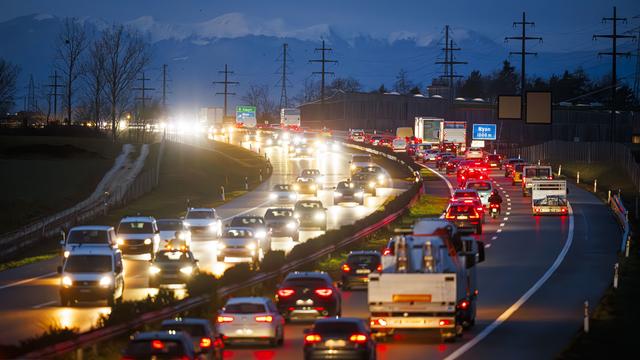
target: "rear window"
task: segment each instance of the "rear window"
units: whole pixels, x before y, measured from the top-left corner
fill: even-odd
[[[178,341],[156,340],[140,340],[136,341],[132,341],[127,348],[126,354],[130,356],[148,356],[153,355],[160,356],[160,359],[167,357],[181,356],[186,354],[185,350],[182,343]]]
[[[284,281],[285,285],[296,286],[311,286],[309,287],[326,285],[327,283],[326,279],[322,278],[314,277],[301,277],[297,278],[291,278]]]
[[[63,271],[73,273],[103,273],[112,271],[112,260],[111,256],[103,255],[71,255],[67,260]]]
[[[468,215],[476,212],[473,206],[469,205],[454,205],[450,207],[448,211],[449,215]]]
[[[477,192],[473,191],[459,191],[454,193],[454,197],[457,198],[470,197],[474,198],[477,197]]]
[[[498,161],[500,160],[500,156],[498,155],[488,155],[488,160],[493,161]]]
[[[153,232],[152,225],[150,222],[121,222],[118,227],[118,233],[127,234],[147,234]]]
[[[487,191],[492,189],[491,184],[487,182],[473,182],[475,183],[471,183],[467,184],[467,188],[474,189],[478,191]]]
[[[315,324],[313,328],[314,332],[322,333],[343,334],[351,334],[356,333],[362,331],[361,325],[355,322],[337,321],[322,321]]]
[[[177,323],[173,324],[167,324],[163,325],[161,329],[166,331],[173,330],[177,332],[183,332],[187,333],[193,337],[202,337],[207,335],[205,330],[205,326],[198,324],[180,324]]]
[[[91,230],[75,230],[70,232],[67,242],[71,244],[104,244],[108,243],[107,231]]]
[[[380,263],[380,259],[379,256],[373,255],[350,255],[347,260],[347,263],[352,264],[367,265],[371,265],[376,266]]]
[[[237,303],[233,304],[229,304],[222,309],[226,313],[243,314],[262,313],[266,312],[266,308],[265,308],[264,304],[252,303]]]

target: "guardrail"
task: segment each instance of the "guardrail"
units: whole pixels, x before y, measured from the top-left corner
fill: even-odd
[[[620,251],[625,252],[629,238],[630,234],[630,227],[628,217],[628,212],[623,203],[619,195],[614,195],[610,198],[609,205],[614,214],[616,219],[622,228],[623,232]]]
[[[62,355],[78,349],[86,348],[103,341],[108,340],[126,333],[145,324],[167,318],[187,310],[206,304],[212,299],[205,295],[183,299],[172,306],[143,314],[138,318],[126,323],[88,331],[71,340],[66,341],[20,356],[26,359],[44,359]],[[415,185],[406,191],[414,189],[415,193],[406,205],[375,224],[359,230],[354,234],[303,259],[295,260],[271,272],[258,274],[252,278],[242,283],[224,287],[218,289],[217,295],[223,297],[233,293],[241,289],[253,286],[270,279],[276,278],[304,264],[315,261],[333,252],[375,232],[399,218],[405,211],[409,207],[415,203],[419,196],[419,188]],[[350,144],[345,144],[351,147],[358,148],[364,151],[371,152],[375,150]],[[385,156],[390,159],[407,164],[393,156]]]

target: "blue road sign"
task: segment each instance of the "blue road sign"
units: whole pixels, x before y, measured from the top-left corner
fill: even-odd
[[[472,137],[473,140],[496,140],[497,136],[497,129],[495,124],[473,124],[473,128]]]

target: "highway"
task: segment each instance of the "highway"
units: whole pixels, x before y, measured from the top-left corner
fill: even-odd
[[[59,307],[58,287],[59,280],[55,271],[60,262],[59,257],[50,260],[0,272],[0,295],[4,300],[0,305],[0,335],[4,344],[14,343],[25,338],[38,335],[51,325],[57,325],[65,327],[77,327],[83,332],[95,324],[100,314],[107,314],[111,309],[103,303],[88,303],[70,307]],[[269,191],[274,184],[293,182],[303,168],[318,168],[326,178],[325,189],[319,192],[318,197],[328,209],[328,228],[337,228],[366,216],[382,204],[388,195],[398,193],[409,186],[404,181],[395,179],[393,183],[395,188],[382,188],[378,197],[366,197],[364,206],[330,206],[333,191],[332,187],[349,176],[348,164],[351,152],[346,148],[336,151],[319,154],[310,158],[291,158],[281,147],[274,146],[261,149],[269,158],[273,167],[273,175],[256,189],[217,208],[218,215],[225,220],[229,220],[234,216],[242,214],[264,215],[265,210],[272,205],[269,199]],[[154,294],[158,291],[147,287],[148,262],[145,258],[125,257],[125,300],[140,299]],[[194,235],[192,247],[195,257],[200,260],[200,270],[221,274],[231,265],[215,261],[217,240]],[[272,249],[289,251],[296,244],[288,238],[273,238]],[[322,233],[322,231],[301,231],[300,238],[301,243]],[[242,142],[242,146],[256,150],[257,143]],[[180,297],[185,295],[184,289],[175,289],[176,295]]]
[[[587,299],[592,305],[596,303],[610,282],[620,236],[619,227],[606,207],[591,194],[574,186],[570,187],[569,197],[574,215],[561,217],[532,217],[529,197],[523,199],[519,184],[513,187],[510,180],[505,179],[502,172],[495,171],[492,175],[504,199],[502,216],[495,220],[488,217],[482,234],[476,237],[486,244],[486,261],[478,266],[479,290],[477,324],[454,343],[442,343],[438,334],[421,332],[396,334],[391,340],[377,345],[378,359],[390,360],[440,358],[489,359],[517,358],[522,359],[538,359],[553,358],[566,346],[582,324],[583,302]],[[303,330],[312,324],[287,324],[285,345],[281,348],[269,349],[254,347],[228,349],[226,357],[232,359],[300,359],[302,354]],[[344,291],[343,296],[343,316],[367,318],[366,291]],[[450,190],[444,181],[427,181],[427,193],[440,196],[448,196]],[[450,182],[455,184],[455,178],[449,177]]]

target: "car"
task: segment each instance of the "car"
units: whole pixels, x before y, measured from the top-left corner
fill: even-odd
[[[298,194],[311,195],[316,197],[318,192],[318,186],[313,179],[306,179],[298,178],[294,184],[293,183],[292,189]]]
[[[491,181],[485,180],[469,180],[466,184],[465,189],[471,189],[476,190],[483,206],[488,207],[489,205],[489,198],[493,190],[493,185]]]
[[[363,190],[358,188],[352,183],[348,181],[340,181],[337,185],[333,195],[333,204],[338,205],[342,203],[350,202],[354,202],[360,205],[364,205],[364,196],[365,194]]]
[[[304,143],[300,143],[296,145],[294,145],[293,150],[292,152],[294,157],[311,157],[315,155],[315,153],[316,149],[305,142]]]
[[[349,131],[349,138],[351,141],[358,142],[364,142],[365,140],[365,134],[363,130],[359,129],[353,129]]]
[[[455,189],[450,201],[468,201],[466,202],[472,201],[478,212],[481,216],[482,222],[483,224],[485,221],[485,209],[479,194],[475,189]]]
[[[222,262],[227,260],[227,258],[232,258],[242,262],[248,262],[256,266],[262,259],[264,255],[262,249],[263,247],[257,238],[253,229],[248,227],[230,227],[225,229],[222,236],[218,242],[218,246],[217,261]]]
[[[367,167],[373,165],[373,160],[370,154],[353,154],[351,159],[350,162],[350,173],[351,175],[356,173],[362,170],[362,168]]]
[[[214,208],[189,208],[185,217],[184,222],[185,226],[193,233],[203,233],[212,234],[217,237],[220,237],[222,233],[222,222]]]
[[[505,171],[504,176],[504,177],[508,177],[513,176],[513,169],[516,164],[522,163],[526,163],[526,160],[519,158],[508,158],[510,159],[506,159],[503,163],[503,167]]]
[[[276,302],[278,311],[284,316],[285,320],[298,319],[305,319],[321,317],[329,317],[341,316],[341,295],[330,276],[325,272],[319,272],[292,272],[287,274],[282,283],[278,285],[276,292]]]
[[[121,219],[117,228],[117,243],[119,247],[124,255],[135,255],[148,254],[151,259],[154,255],[159,249],[160,245],[160,235],[156,221],[153,217],[147,216],[126,216]]]
[[[60,302],[61,306],[68,306],[78,301],[87,301],[106,300],[109,306],[122,301],[124,290],[124,267],[121,250],[100,246],[81,246],[72,250],[68,257],[64,259],[63,265],[58,267],[57,271],[60,275],[60,286],[59,290]]]
[[[327,228],[327,209],[323,207],[322,201],[317,200],[299,200],[294,207],[294,216],[299,222],[300,229],[317,228],[325,232]]]
[[[316,184],[320,184],[324,183],[325,179],[325,178],[318,169],[303,169],[298,177],[298,181],[300,179],[313,180]]]
[[[448,174],[456,173],[458,169],[458,164],[464,159],[457,157],[451,159],[447,160],[445,168],[445,172],[448,176]]]
[[[294,216],[294,212],[292,208],[270,208],[266,210],[264,217],[266,225],[271,229],[273,237],[291,237],[293,241],[297,242],[299,239],[299,222]]]
[[[149,268],[148,284],[150,288],[157,288],[162,285],[174,285],[178,284],[185,285],[196,275],[199,273],[198,261],[190,251],[185,251],[164,249],[157,252],[154,260],[150,261]]]
[[[407,152],[407,142],[405,139],[401,138],[397,138],[392,140],[392,150],[395,152]],[[415,156],[415,152],[414,155],[412,156]]]
[[[271,299],[260,297],[236,297],[229,299],[219,312],[217,316],[216,327],[225,344],[244,343],[250,342],[267,341],[270,346],[281,346],[284,341],[285,323],[284,319]]]
[[[457,152],[458,148],[457,148],[456,144],[452,143],[443,143],[441,147],[441,150],[455,154],[457,154]]]
[[[360,171],[352,176],[350,182],[354,184],[355,188],[359,189],[366,193],[376,196],[376,189],[378,185],[377,179],[377,175],[375,173],[371,172]]]
[[[465,169],[472,169],[481,171],[485,172],[487,171],[489,167],[487,163],[482,159],[465,159],[467,160],[463,160],[460,164],[460,168],[461,167]]]
[[[242,216],[237,216],[232,219],[228,225],[228,227],[234,227],[251,228],[255,237],[261,246],[264,254],[271,250],[271,243],[272,231],[267,225],[263,217],[259,216],[251,215],[244,215]]]
[[[381,139],[382,141],[382,136],[377,135],[373,135],[369,140],[369,144],[374,145],[372,146],[377,146],[379,143]]]
[[[346,261],[341,266],[341,277],[342,289],[347,290],[357,287],[362,287],[366,289],[368,285],[368,275],[373,272],[382,272],[381,257],[380,251],[351,251],[348,255]]]
[[[160,240],[164,248],[173,249],[188,250],[191,245],[191,232],[184,224],[183,220],[179,219],[157,219],[157,225],[160,232]]]
[[[372,337],[371,330],[364,320],[357,318],[332,318],[330,319],[319,319],[313,324],[312,328],[304,331],[304,343],[303,352],[305,360],[318,359],[360,359],[367,360],[376,359],[376,344]]]
[[[471,147],[466,151],[465,156],[468,159],[482,159],[483,157],[483,149],[481,148],[475,147]]]
[[[473,180],[486,180],[489,178],[487,173],[478,169],[470,168],[465,169],[460,169],[457,176],[458,186],[461,188],[465,188],[468,181]]]
[[[413,156],[418,159],[422,159],[424,154],[432,148],[432,144],[426,143],[421,143],[419,144],[415,144],[411,146],[414,150],[414,153],[410,156]]]
[[[392,147],[392,139],[390,138],[383,138],[379,140],[378,145],[378,146],[383,147]]]
[[[203,358],[209,360],[222,360],[224,356],[224,345],[219,334],[215,330],[208,319],[196,318],[186,318],[176,317],[178,318],[163,320],[160,326],[161,331],[182,332],[188,334],[191,338],[195,349],[198,349]]]
[[[497,154],[489,154],[485,157],[484,161],[488,166],[491,169],[498,169],[502,170],[503,161],[502,160],[502,156]]]
[[[379,166],[375,165],[371,165],[363,168],[359,171],[362,173],[370,173],[375,174],[375,179],[377,183],[378,186],[385,186],[390,185],[391,181],[391,179],[388,173],[383,169]]]
[[[200,350],[194,346],[194,341],[186,332],[164,331],[154,331],[152,332],[144,332],[134,334],[122,354],[121,360],[156,359],[175,359],[194,360],[199,358],[198,353]]]
[[[60,243],[62,247],[62,252],[63,258],[67,258],[72,250],[78,247],[90,245],[93,246],[104,246],[110,248],[117,248],[117,237],[114,228],[110,226],[92,225],[87,225],[85,226],[81,226],[73,227]]]
[[[298,195],[290,184],[277,184],[272,187],[271,192],[269,196],[270,200],[278,202],[285,202],[283,203],[293,202],[297,201]]]
[[[444,170],[446,166],[447,161],[454,158],[455,154],[448,152],[442,152],[437,154],[435,162],[436,168],[439,170]]]
[[[477,234],[482,234],[482,225],[481,214],[478,212],[476,204],[474,204],[472,200],[459,200],[450,202],[445,213],[445,219],[453,223],[461,231],[467,231],[474,232]]]
[[[523,178],[523,173],[524,167],[530,165],[526,163],[518,163],[514,165],[512,171],[511,169],[512,185],[517,185],[515,184],[520,183],[523,181],[522,176]]]
[[[431,161],[436,161],[437,157],[438,153],[439,155],[439,150],[434,149],[430,149],[430,150],[425,151],[422,156],[422,158],[424,162]]]

